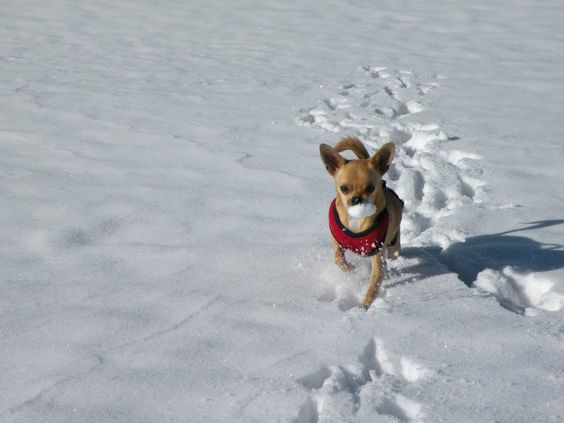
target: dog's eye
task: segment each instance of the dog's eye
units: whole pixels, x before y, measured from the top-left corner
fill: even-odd
[[[374,192],[375,188],[374,185],[370,184],[366,187],[366,193],[370,194],[370,193]]]
[[[341,192],[344,194],[345,194],[349,193],[349,189],[346,185],[342,185],[340,188]]]

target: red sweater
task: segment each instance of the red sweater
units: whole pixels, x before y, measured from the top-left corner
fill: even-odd
[[[329,228],[334,238],[343,249],[349,250],[364,256],[371,256],[377,253],[383,244],[387,233],[388,223],[388,213],[387,209],[378,215],[372,227],[362,232],[358,233],[352,232],[343,225],[339,218],[336,206],[336,200],[334,199],[331,204],[329,210]]]

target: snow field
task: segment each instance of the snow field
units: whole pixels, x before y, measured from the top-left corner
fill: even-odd
[[[561,117],[564,110],[561,5],[558,1],[407,1],[329,0],[320,6],[301,1],[172,1],[166,5],[149,1],[29,2],[6,2],[0,15],[0,288],[0,422],[312,422],[316,421],[541,422],[564,420],[562,285],[564,281]],[[372,150],[390,139],[398,145],[398,156],[387,182],[406,199],[404,255],[389,265],[383,294],[366,313],[359,305],[370,269],[366,260],[355,258],[356,272],[343,275],[332,262],[326,217],[333,186],[318,158],[318,143],[334,144],[344,134],[358,135]]]

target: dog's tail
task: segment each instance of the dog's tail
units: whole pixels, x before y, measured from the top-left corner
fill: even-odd
[[[348,150],[352,151],[359,159],[367,159],[370,157],[368,152],[365,147],[357,137],[348,136],[341,139],[333,149],[338,153]]]

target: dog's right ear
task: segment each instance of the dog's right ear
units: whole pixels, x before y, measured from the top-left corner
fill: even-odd
[[[333,176],[337,172],[338,168],[345,164],[345,159],[338,154],[333,148],[326,144],[320,144],[320,155],[323,162],[329,174]]]

